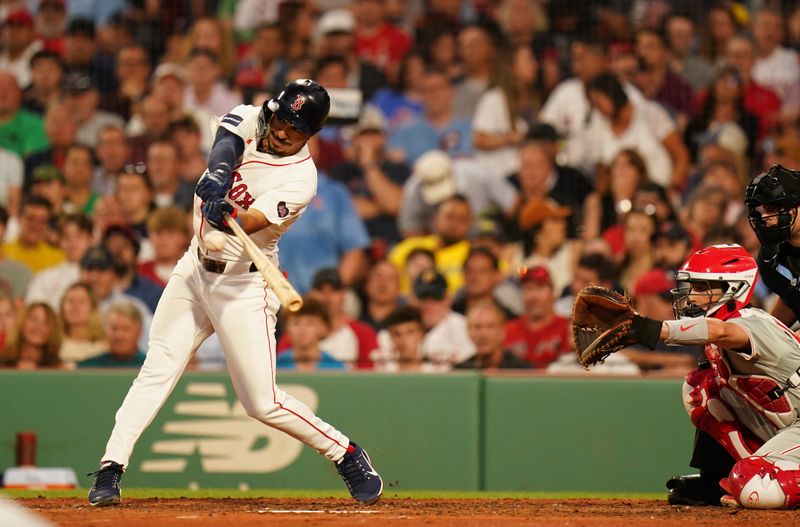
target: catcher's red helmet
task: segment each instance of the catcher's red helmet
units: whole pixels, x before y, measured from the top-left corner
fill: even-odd
[[[703,316],[712,317],[724,320],[749,303],[758,274],[758,268],[755,260],[744,248],[736,244],[713,245],[700,250],[691,255],[676,274],[678,288],[673,290],[673,307],[677,318]],[[718,287],[722,289],[722,296],[717,300],[701,306],[689,301],[690,291],[707,290]]]

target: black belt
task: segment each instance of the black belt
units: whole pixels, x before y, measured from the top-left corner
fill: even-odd
[[[224,273],[228,262],[208,258],[203,255],[199,247],[198,246],[197,251],[198,258],[201,265],[206,271],[218,274]],[[249,272],[255,272],[257,269],[254,263],[252,263],[249,268]]]

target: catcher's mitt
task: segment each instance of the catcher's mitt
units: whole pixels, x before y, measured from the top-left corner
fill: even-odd
[[[630,303],[630,298],[615,291],[599,286],[590,285],[578,292],[575,299],[572,316],[572,328],[579,362],[585,367],[601,362],[609,355],[637,341],[631,331],[634,319],[637,316]]]

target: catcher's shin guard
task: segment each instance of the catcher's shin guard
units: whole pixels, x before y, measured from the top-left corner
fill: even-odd
[[[720,484],[729,494],[724,500],[732,500],[741,507],[752,509],[792,509],[800,506],[800,467],[798,463],[785,460],[780,460],[772,462],[761,456],[751,456],[738,461],[728,477],[722,480]]]
[[[715,370],[709,368],[690,372],[686,377],[682,388],[683,402],[693,424],[699,429],[705,432],[721,445],[736,461],[752,455],[760,446],[760,442],[736,420],[735,416],[729,407],[719,396],[719,385]]]

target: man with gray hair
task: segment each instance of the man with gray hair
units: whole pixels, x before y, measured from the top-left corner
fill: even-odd
[[[81,361],[76,365],[80,368],[111,367],[129,367],[140,368],[146,356],[138,347],[138,341],[142,332],[143,320],[138,308],[130,302],[120,301],[109,307],[105,315],[105,327],[108,344],[108,350],[100,355]]]

